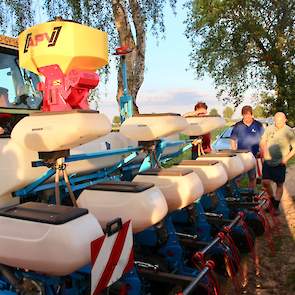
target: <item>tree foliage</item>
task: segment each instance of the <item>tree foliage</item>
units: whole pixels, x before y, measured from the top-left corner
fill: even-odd
[[[226,102],[230,101],[236,105],[242,102],[244,93],[250,86],[267,91],[275,91],[271,101],[265,100],[269,107],[265,110],[273,113],[280,110],[286,112],[291,118],[295,119],[295,104],[294,100],[295,86],[295,26],[294,22],[295,16],[295,0],[289,0],[280,1],[275,0],[190,0],[190,11],[186,34],[192,43],[191,64],[195,69],[197,75],[201,76],[207,72],[212,76],[219,90],[219,94]]]
[[[210,116],[220,116],[217,110],[218,109],[212,108],[209,113]]]
[[[234,113],[234,111],[231,107],[227,106],[223,111],[223,117],[229,120],[231,119]]]
[[[258,105],[253,109],[253,113],[254,117],[259,118],[265,118],[266,116],[264,109],[262,105]]]
[[[133,50],[126,58],[129,91],[135,102],[138,92],[144,80],[146,45],[146,36],[148,27],[150,27],[154,35],[157,36],[165,31],[163,8],[168,1],[173,9],[177,0],[149,0],[147,1],[135,0],[57,0],[53,1],[49,0],[45,0],[45,8],[48,14],[52,18],[58,14],[64,18],[72,19],[100,29],[107,32],[109,35],[110,52],[114,52],[116,47],[126,46]],[[118,67],[118,83],[117,100],[122,96],[123,88],[120,67]],[[135,105],[135,111],[137,111],[136,103]]]
[[[32,10],[32,0],[22,1],[24,0],[0,0],[0,24],[1,32],[4,33],[8,31],[12,33],[15,37],[23,30],[27,27],[33,25],[34,14]]]

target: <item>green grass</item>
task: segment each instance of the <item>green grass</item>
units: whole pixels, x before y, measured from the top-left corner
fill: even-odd
[[[247,176],[246,176],[242,178],[240,183],[240,187],[243,188],[247,188],[248,186],[248,181],[249,183],[248,178]]]
[[[164,168],[168,168],[172,166],[177,164],[183,160],[187,160],[191,159],[191,150],[189,150],[185,152],[177,157],[174,158],[169,161],[168,161],[162,165]]]
[[[287,164],[288,167],[294,165],[295,165],[295,156],[289,160]]]
[[[189,136],[184,134],[180,134],[179,136],[179,140],[185,140],[189,139]]]

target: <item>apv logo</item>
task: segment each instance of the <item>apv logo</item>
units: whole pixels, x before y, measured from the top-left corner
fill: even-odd
[[[49,36],[47,32],[34,35],[33,37],[31,32],[27,35],[25,44],[24,49],[24,53],[26,53],[28,51],[29,47],[34,47],[38,46],[39,43],[46,40],[48,41],[48,47],[50,47],[55,46],[61,30],[63,28],[61,26],[57,27],[54,27],[50,37]]]

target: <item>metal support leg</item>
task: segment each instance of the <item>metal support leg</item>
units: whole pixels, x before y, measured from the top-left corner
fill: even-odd
[[[77,207],[77,204],[75,196],[71,187],[71,186],[68,176],[66,169],[66,165],[65,168],[63,170],[63,175],[67,188],[69,192],[70,197],[74,207]]]
[[[56,163],[55,172],[55,194],[56,204],[58,207],[61,203],[60,195],[59,182],[60,170],[58,166],[58,163]]]

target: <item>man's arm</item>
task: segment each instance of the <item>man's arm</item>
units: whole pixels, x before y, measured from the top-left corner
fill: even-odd
[[[230,136],[230,145],[232,150],[237,150],[237,144],[238,130],[237,125],[234,125],[233,129]]]
[[[230,141],[231,149],[233,150],[237,150],[237,140],[236,139],[232,139],[231,137]]]
[[[290,152],[282,159],[282,164],[287,164],[287,163],[295,154],[295,135],[293,131],[291,131],[290,134],[290,144],[292,148]]]
[[[287,163],[295,154],[295,149],[294,148],[288,153],[289,154],[282,159],[282,164],[285,164],[283,165],[287,164]]]
[[[267,152],[267,148],[268,132],[269,128],[268,127],[265,129],[260,141],[260,155],[263,159]]]
[[[260,123],[259,132],[259,137],[261,142],[261,139],[265,131],[265,128],[263,126],[263,124],[262,124],[258,121]],[[263,158],[263,152],[261,147],[261,143],[259,141],[259,150],[257,154],[255,156],[258,158]]]

